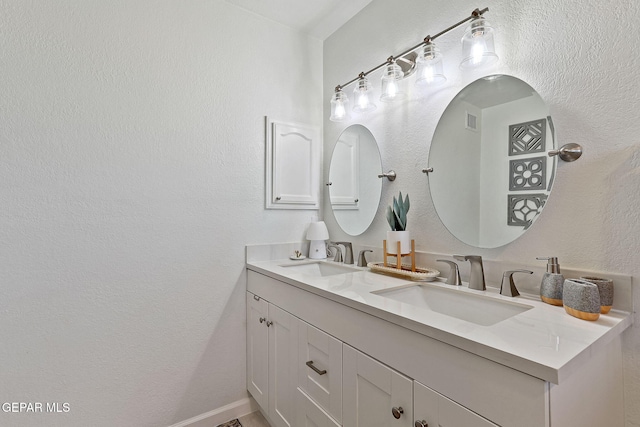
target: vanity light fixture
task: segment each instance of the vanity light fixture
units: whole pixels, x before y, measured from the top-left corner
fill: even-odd
[[[358,112],[367,112],[376,109],[370,93],[371,89],[367,76],[383,68],[381,101],[388,102],[406,98],[406,94],[401,87],[402,80],[413,73],[414,68],[417,68],[417,85],[436,85],[444,83],[446,79],[442,71],[443,66],[441,53],[433,42],[437,38],[449,32],[467,22],[471,21],[462,41],[464,58],[460,67],[467,68],[485,66],[496,62],[498,57],[495,53],[493,37],[493,29],[482,15],[490,9],[474,9],[470,16],[434,35],[425,37],[421,42],[397,55],[391,56],[384,62],[365,72],[361,72],[357,77],[344,84],[337,86],[331,100],[331,111],[330,120],[339,122],[348,119],[348,113],[346,106],[348,100],[342,89],[353,83],[359,82],[354,92],[354,102],[353,111]]]
[[[444,76],[443,69],[442,55],[436,45],[429,39],[424,41],[426,43],[420,50],[417,57],[417,72],[416,85],[425,85],[436,86],[446,82],[446,77]]]
[[[496,63],[498,58],[495,52],[493,36],[493,29],[487,21],[481,15],[474,18],[468,26],[462,39],[463,47],[463,59],[460,65],[461,69],[487,66]]]
[[[364,75],[364,73],[360,73],[358,82],[354,90],[354,100],[353,111],[360,112],[367,112],[375,110],[377,107],[373,100],[373,88],[371,84],[368,79]]]
[[[404,99],[406,98],[406,94],[402,89],[400,85],[404,77],[404,73],[401,68],[396,62],[395,58],[389,56],[382,77],[382,92],[380,98],[381,102],[392,102]]]
[[[331,112],[330,119],[331,121],[340,122],[346,120],[348,117],[348,113],[347,106],[349,101],[347,96],[342,90],[342,86],[337,86],[333,95],[331,99]]]

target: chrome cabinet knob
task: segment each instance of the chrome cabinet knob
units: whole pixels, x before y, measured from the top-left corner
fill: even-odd
[[[266,324],[267,327],[269,327],[274,324],[273,323],[272,321],[267,321]]]
[[[402,407],[393,407],[392,410],[392,415],[393,415],[395,419],[400,419],[401,415],[405,412],[404,411]]]
[[[414,426],[417,427],[428,427],[428,425],[426,421],[424,420],[416,420]]]
[[[262,323],[266,321],[266,318],[262,317],[260,317],[259,320],[260,323]]]

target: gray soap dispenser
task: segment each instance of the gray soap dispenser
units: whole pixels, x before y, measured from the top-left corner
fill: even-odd
[[[563,306],[563,290],[564,278],[560,271],[560,268],[557,257],[537,257],[538,260],[547,260],[547,271],[543,276],[540,289],[540,296],[542,301],[549,304],[559,306]]]

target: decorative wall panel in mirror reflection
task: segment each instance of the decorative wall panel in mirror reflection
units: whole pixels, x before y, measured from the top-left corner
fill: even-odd
[[[546,119],[532,121],[525,123],[521,123],[509,126],[509,156],[544,152],[546,144]]]
[[[430,149],[428,165],[434,169],[429,175],[429,186],[432,199],[439,217],[450,232],[461,241],[475,247],[490,248],[502,246],[518,238],[533,224],[543,210],[555,176],[556,158],[545,155],[556,146],[551,119],[547,105],[532,87],[520,79],[505,75],[491,75],[475,81],[461,90],[448,105],[436,128]],[[475,117],[474,126],[469,126],[469,117]]]
[[[547,157],[527,157],[509,161],[509,190],[513,191],[536,190],[546,190],[546,169]]]

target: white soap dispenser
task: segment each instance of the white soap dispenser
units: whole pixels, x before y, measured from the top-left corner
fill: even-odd
[[[540,289],[540,296],[542,301],[548,304],[559,306],[563,306],[563,291],[564,277],[561,273],[557,257],[537,257],[538,260],[547,260],[547,271],[543,276]]]

